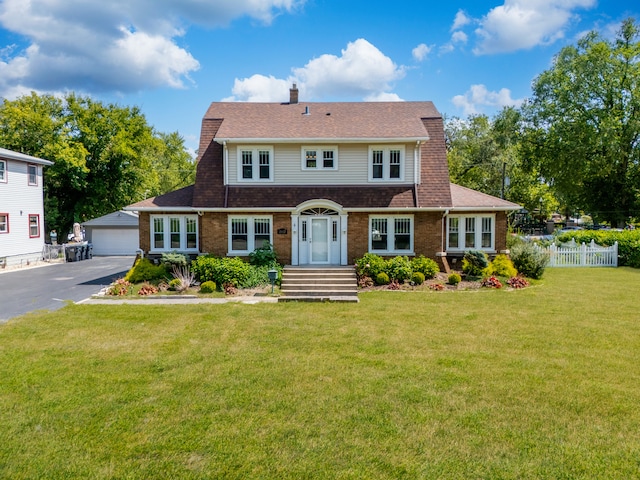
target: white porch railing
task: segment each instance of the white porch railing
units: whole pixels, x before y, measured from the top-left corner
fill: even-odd
[[[616,241],[613,246],[607,247],[596,245],[593,240],[587,245],[583,242],[580,246],[573,240],[569,243],[558,246],[554,244],[547,248],[538,246],[537,248],[549,255],[550,260],[548,266],[551,267],[618,267],[618,244]]]

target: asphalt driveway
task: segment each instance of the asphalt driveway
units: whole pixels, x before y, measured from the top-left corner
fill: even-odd
[[[11,318],[36,310],[53,310],[63,307],[68,300],[76,302],[83,300],[100,291],[103,287],[108,285],[116,278],[122,277],[133,264],[134,257],[129,256],[123,257],[95,257],[89,260],[7,271],[0,274],[0,324]]]

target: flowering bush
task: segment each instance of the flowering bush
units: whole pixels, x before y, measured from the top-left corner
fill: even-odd
[[[127,294],[131,286],[131,283],[123,278],[119,278],[109,288],[107,291],[107,295],[118,296],[122,296]]]
[[[483,288],[484,287],[491,288],[495,288],[497,289],[502,288],[502,284],[497,277],[493,276],[489,277],[484,279],[482,283]]]
[[[441,291],[445,290],[445,285],[441,283],[436,283],[429,285],[429,289],[436,291]]]
[[[518,289],[527,287],[531,284],[522,276],[515,276],[510,278],[507,282],[507,283],[511,288]]]
[[[157,287],[154,286],[146,282],[141,286],[141,287],[138,292],[138,295],[143,296],[145,296],[157,293],[158,291]]]

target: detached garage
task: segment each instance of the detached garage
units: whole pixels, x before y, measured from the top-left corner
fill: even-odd
[[[116,255],[135,255],[139,247],[139,229],[138,216],[136,213],[124,211],[119,211],[82,223],[85,230],[85,240],[93,244],[93,255],[103,256]]]

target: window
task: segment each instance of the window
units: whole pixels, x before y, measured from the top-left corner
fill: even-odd
[[[404,147],[398,146],[381,147],[373,146],[369,150],[369,181],[402,181],[404,178],[403,170],[404,160]]]
[[[486,250],[491,251],[495,249],[494,245],[495,233],[494,229],[495,221],[495,216],[481,215],[469,215],[465,216],[449,216],[447,222],[447,250],[466,250],[471,249]]]
[[[241,255],[250,253],[259,248],[263,247],[265,242],[272,243],[272,217],[229,216],[229,254],[236,254]]]
[[[302,170],[337,170],[338,150],[337,146],[304,146],[302,149]]]
[[[27,165],[28,173],[28,184],[31,185],[36,185],[38,184],[37,179],[37,165],[33,164],[29,164]]]
[[[370,219],[370,231],[369,250],[374,253],[386,253],[393,254],[398,253],[409,254],[413,252],[413,216],[372,216]]]
[[[273,148],[260,146],[258,147],[238,147],[238,175],[239,181],[245,182],[256,181],[273,181]]]
[[[198,227],[197,216],[193,215],[151,215],[151,251],[198,251]]]
[[[37,214],[30,214],[29,216],[28,214],[29,228],[29,237],[31,238],[35,238],[40,236],[40,228],[39,215]]]
[[[6,183],[7,181],[7,161],[5,160],[0,160],[0,183]]]
[[[0,213],[0,234],[7,233],[9,233],[9,214],[7,213]]]

